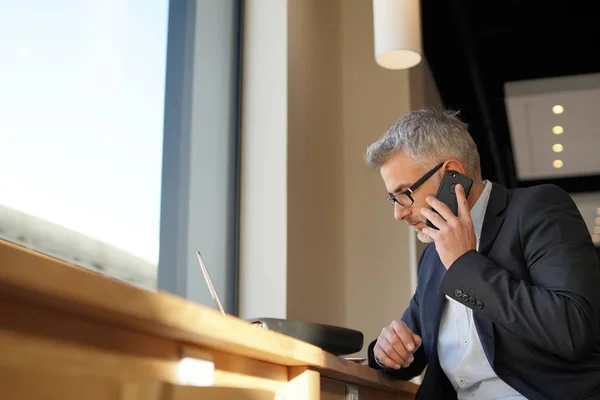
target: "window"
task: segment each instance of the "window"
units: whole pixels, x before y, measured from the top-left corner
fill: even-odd
[[[168,0],[21,0],[2,7],[0,20],[0,238],[22,245],[115,278],[150,289],[156,288],[159,251],[159,235]]]
[[[209,306],[214,306],[196,258],[196,249],[203,254],[226,311],[237,313],[239,137],[239,101],[241,0],[182,1],[150,0],[22,0],[0,9],[0,238],[146,289],[165,290]]]
[[[215,307],[196,257],[196,250],[201,252],[225,310],[232,314],[237,315],[237,284],[239,204],[239,104],[241,0],[207,0],[203,1],[174,1],[170,3],[166,86],[161,223],[161,234],[158,288],[211,307]]]

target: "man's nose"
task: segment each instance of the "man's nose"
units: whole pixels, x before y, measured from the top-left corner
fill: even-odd
[[[397,203],[394,203],[394,217],[397,221],[401,221],[411,214],[409,208],[406,208]]]

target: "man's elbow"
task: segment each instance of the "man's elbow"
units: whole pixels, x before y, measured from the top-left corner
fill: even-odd
[[[568,339],[568,344],[565,345],[560,355],[566,360],[572,362],[578,361],[588,356],[591,352],[596,340],[596,331],[590,328],[585,328],[571,335]]]
[[[579,301],[572,301],[572,307],[567,308],[565,326],[568,330],[557,330],[556,332],[562,331],[563,337],[557,339],[557,343],[558,355],[565,360],[572,362],[578,361],[588,356],[599,338],[600,326],[600,316],[597,310],[598,299],[594,299],[597,300],[586,303]]]

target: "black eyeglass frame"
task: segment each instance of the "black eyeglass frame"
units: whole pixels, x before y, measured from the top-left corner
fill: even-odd
[[[406,208],[410,207],[414,204],[414,200],[412,196],[412,193],[432,176],[436,172],[444,165],[444,161],[430,170],[426,173],[409,188],[407,190],[400,192],[395,195],[388,193],[385,199],[392,204],[397,203]],[[405,205],[396,198],[401,195],[406,195],[410,200],[410,204]]]

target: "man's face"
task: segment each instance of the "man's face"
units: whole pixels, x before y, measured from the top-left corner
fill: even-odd
[[[393,156],[381,167],[380,172],[388,193],[395,195],[409,188],[423,176],[428,170],[421,166],[416,164],[412,159],[403,152],[399,152]],[[428,243],[432,241],[430,237],[420,231],[426,226],[425,222],[426,218],[422,215],[420,209],[430,207],[425,200],[428,195],[435,195],[440,181],[439,177],[440,172],[438,171],[414,191],[411,195],[415,202],[409,207],[404,207],[397,203],[394,203],[394,218],[399,221],[404,221],[417,231],[419,240],[423,242]]]

